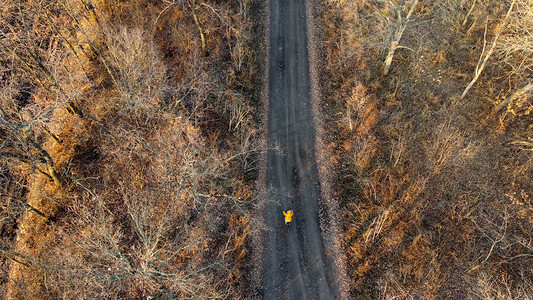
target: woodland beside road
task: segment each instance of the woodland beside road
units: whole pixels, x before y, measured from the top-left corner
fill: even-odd
[[[204,298],[248,299],[260,297],[251,278],[257,278],[256,245],[252,238],[264,230],[258,213],[269,200],[258,181],[265,154],[264,103],[261,99],[264,73],[266,3],[256,0],[225,1],[203,0],[168,1],[114,0],[74,1],[9,0],[0,2],[0,297],[9,299]],[[350,299],[533,299],[533,173],[532,63],[533,53],[533,4],[528,0],[360,0],[315,0],[313,4],[317,67],[321,94],[315,108],[321,112],[317,121],[320,179],[340,208],[337,217]]]
[[[254,187],[260,150],[256,146],[260,131],[258,124],[260,74],[258,66],[262,55],[254,37],[258,28],[253,18],[260,18],[261,7],[253,1],[76,1],[72,0],[46,1],[1,1],[0,35],[1,179],[1,295],[8,299],[132,299],[161,298],[239,299],[246,295],[246,280],[251,268],[247,259],[250,250],[249,236],[256,226],[251,215],[258,202]]]
[[[351,299],[533,299],[533,187],[532,183],[533,149],[533,104],[531,100],[533,51],[533,3],[527,0],[505,1],[452,0],[432,1],[358,1],[322,1],[325,71],[322,75],[323,89],[326,93],[321,106],[327,109],[326,130],[330,138],[326,146],[331,154],[331,168],[335,173],[333,188],[342,211],[341,220]]]

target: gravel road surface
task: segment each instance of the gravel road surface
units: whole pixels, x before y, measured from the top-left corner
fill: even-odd
[[[311,106],[310,91],[309,64],[305,1],[301,0],[270,0],[269,99],[269,114],[268,137],[270,146],[278,146],[280,151],[269,151],[267,161],[267,186],[271,191],[271,200],[265,210],[265,219],[270,230],[265,235],[263,278],[261,296],[265,299],[338,299],[338,294],[333,261],[327,257],[320,227],[319,213],[320,188],[315,153],[315,130]],[[282,211],[292,209],[294,213],[293,223],[289,229],[285,227]]]

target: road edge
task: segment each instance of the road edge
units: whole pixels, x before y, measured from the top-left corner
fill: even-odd
[[[264,217],[265,207],[268,200],[268,196],[266,183],[267,179],[267,153],[262,153],[259,162],[259,173],[257,181],[257,195],[259,204],[255,216],[257,220],[256,234],[253,235],[252,242],[253,251],[252,256],[252,262],[256,262],[255,271],[252,272],[251,285],[253,292],[250,299],[262,299],[261,294],[263,282],[264,266],[264,250],[265,232],[267,228]],[[269,51],[270,45],[270,0],[263,1],[259,0],[254,0],[260,3],[258,6],[260,11],[260,15],[256,20],[261,28],[260,37],[262,34],[261,45],[263,52],[262,67],[259,71],[262,79],[259,103],[261,106],[259,110],[261,126],[260,127],[262,131],[260,135],[260,148],[265,149],[269,148],[268,141],[269,99],[269,63],[270,55]]]
[[[325,245],[326,254],[329,259],[333,259],[337,283],[338,292],[341,299],[348,299],[349,295],[349,282],[346,272],[346,258],[342,241],[343,237],[339,218],[340,214],[340,209],[336,198],[336,194],[332,189],[332,183],[334,180],[332,167],[328,160],[332,155],[332,151],[326,146],[327,134],[324,124],[326,117],[321,111],[320,106],[326,104],[323,100],[323,91],[327,91],[326,80],[319,79],[326,79],[326,51],[323,45],[323,25],[321,15],[322,1],[318,0],[309,0],[306,6],[308,44],[311,91],[311,103],[316,135],[315,149],[319,179],[321,187],[321,207],[325,210],[319,212],[320,221],[320,225]]]

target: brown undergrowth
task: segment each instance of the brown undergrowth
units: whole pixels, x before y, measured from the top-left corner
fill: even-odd
[[[323,13],[328,63],[326,75],[329,79],[329,95],[322,103],[328,110],[327,128],[336,178],[334,189],[341,201],[344,237],[351,297],[358,299],[503,299],[531,299],[533,206],[530,199],[533,188],[530,181],[532,156],[528,142],[531,138],[530,100],[526,96],[508,104],[506,109],[495,112],[495,107],[523,84],[507,65],[490,60],[474,87],[463,100],[460,95],[472,78],[480,57],[486,54],[510,7],[510,3],[485,2],[472,6],[473,1],[450,1],[419,2],[396,49],[390,74],[383,76],[383,60],[387,54],[390,29],[395,27],[396,8],[404,17],[414,1],[406,1],[404,6],[390,4],[397,1],[323,1]],[[516,32],[505,28],[500,32],[506,39]],[[508,22],[512,24],[514,9]]]
[[[213,1],[146,2],[142,1],[105,1],[79,2],[67,1],[9,1],[0,6],[2,17],[2,121],[1,133],[3,223],[2,246],[4,273],[3,296],[22,299],[168,298],[245,298],[247,287],[245,279],[251,268],[249,237],[256,223],[250,212],[255,202],[254,181],[257,175],[256,161],[260,150],[253,147],[258,135],[258,63],[261,59],[252,15],[258,5],[252,1],[219,2]]]

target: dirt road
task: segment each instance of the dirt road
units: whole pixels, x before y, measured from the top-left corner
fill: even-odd
[[[338,299],[337,285],[331,259],[326,256],[318,215],[319,210],[320,186],[315,155],[315,132],[310,97],[310,83],[305,1],[301,0],[270,0],[269,99],[269,118],[268,137],[270,146],[278,146],[282,151],[269,151],[267,162],[267,187],[272,190],[271,199],[265,210],[265,219],[270,230],[265,234],[265,248],[264,269],[261,296],[265,299]],[[294,222],[289,230],[285,227],[282,212],[288,209],[294,209]]]

